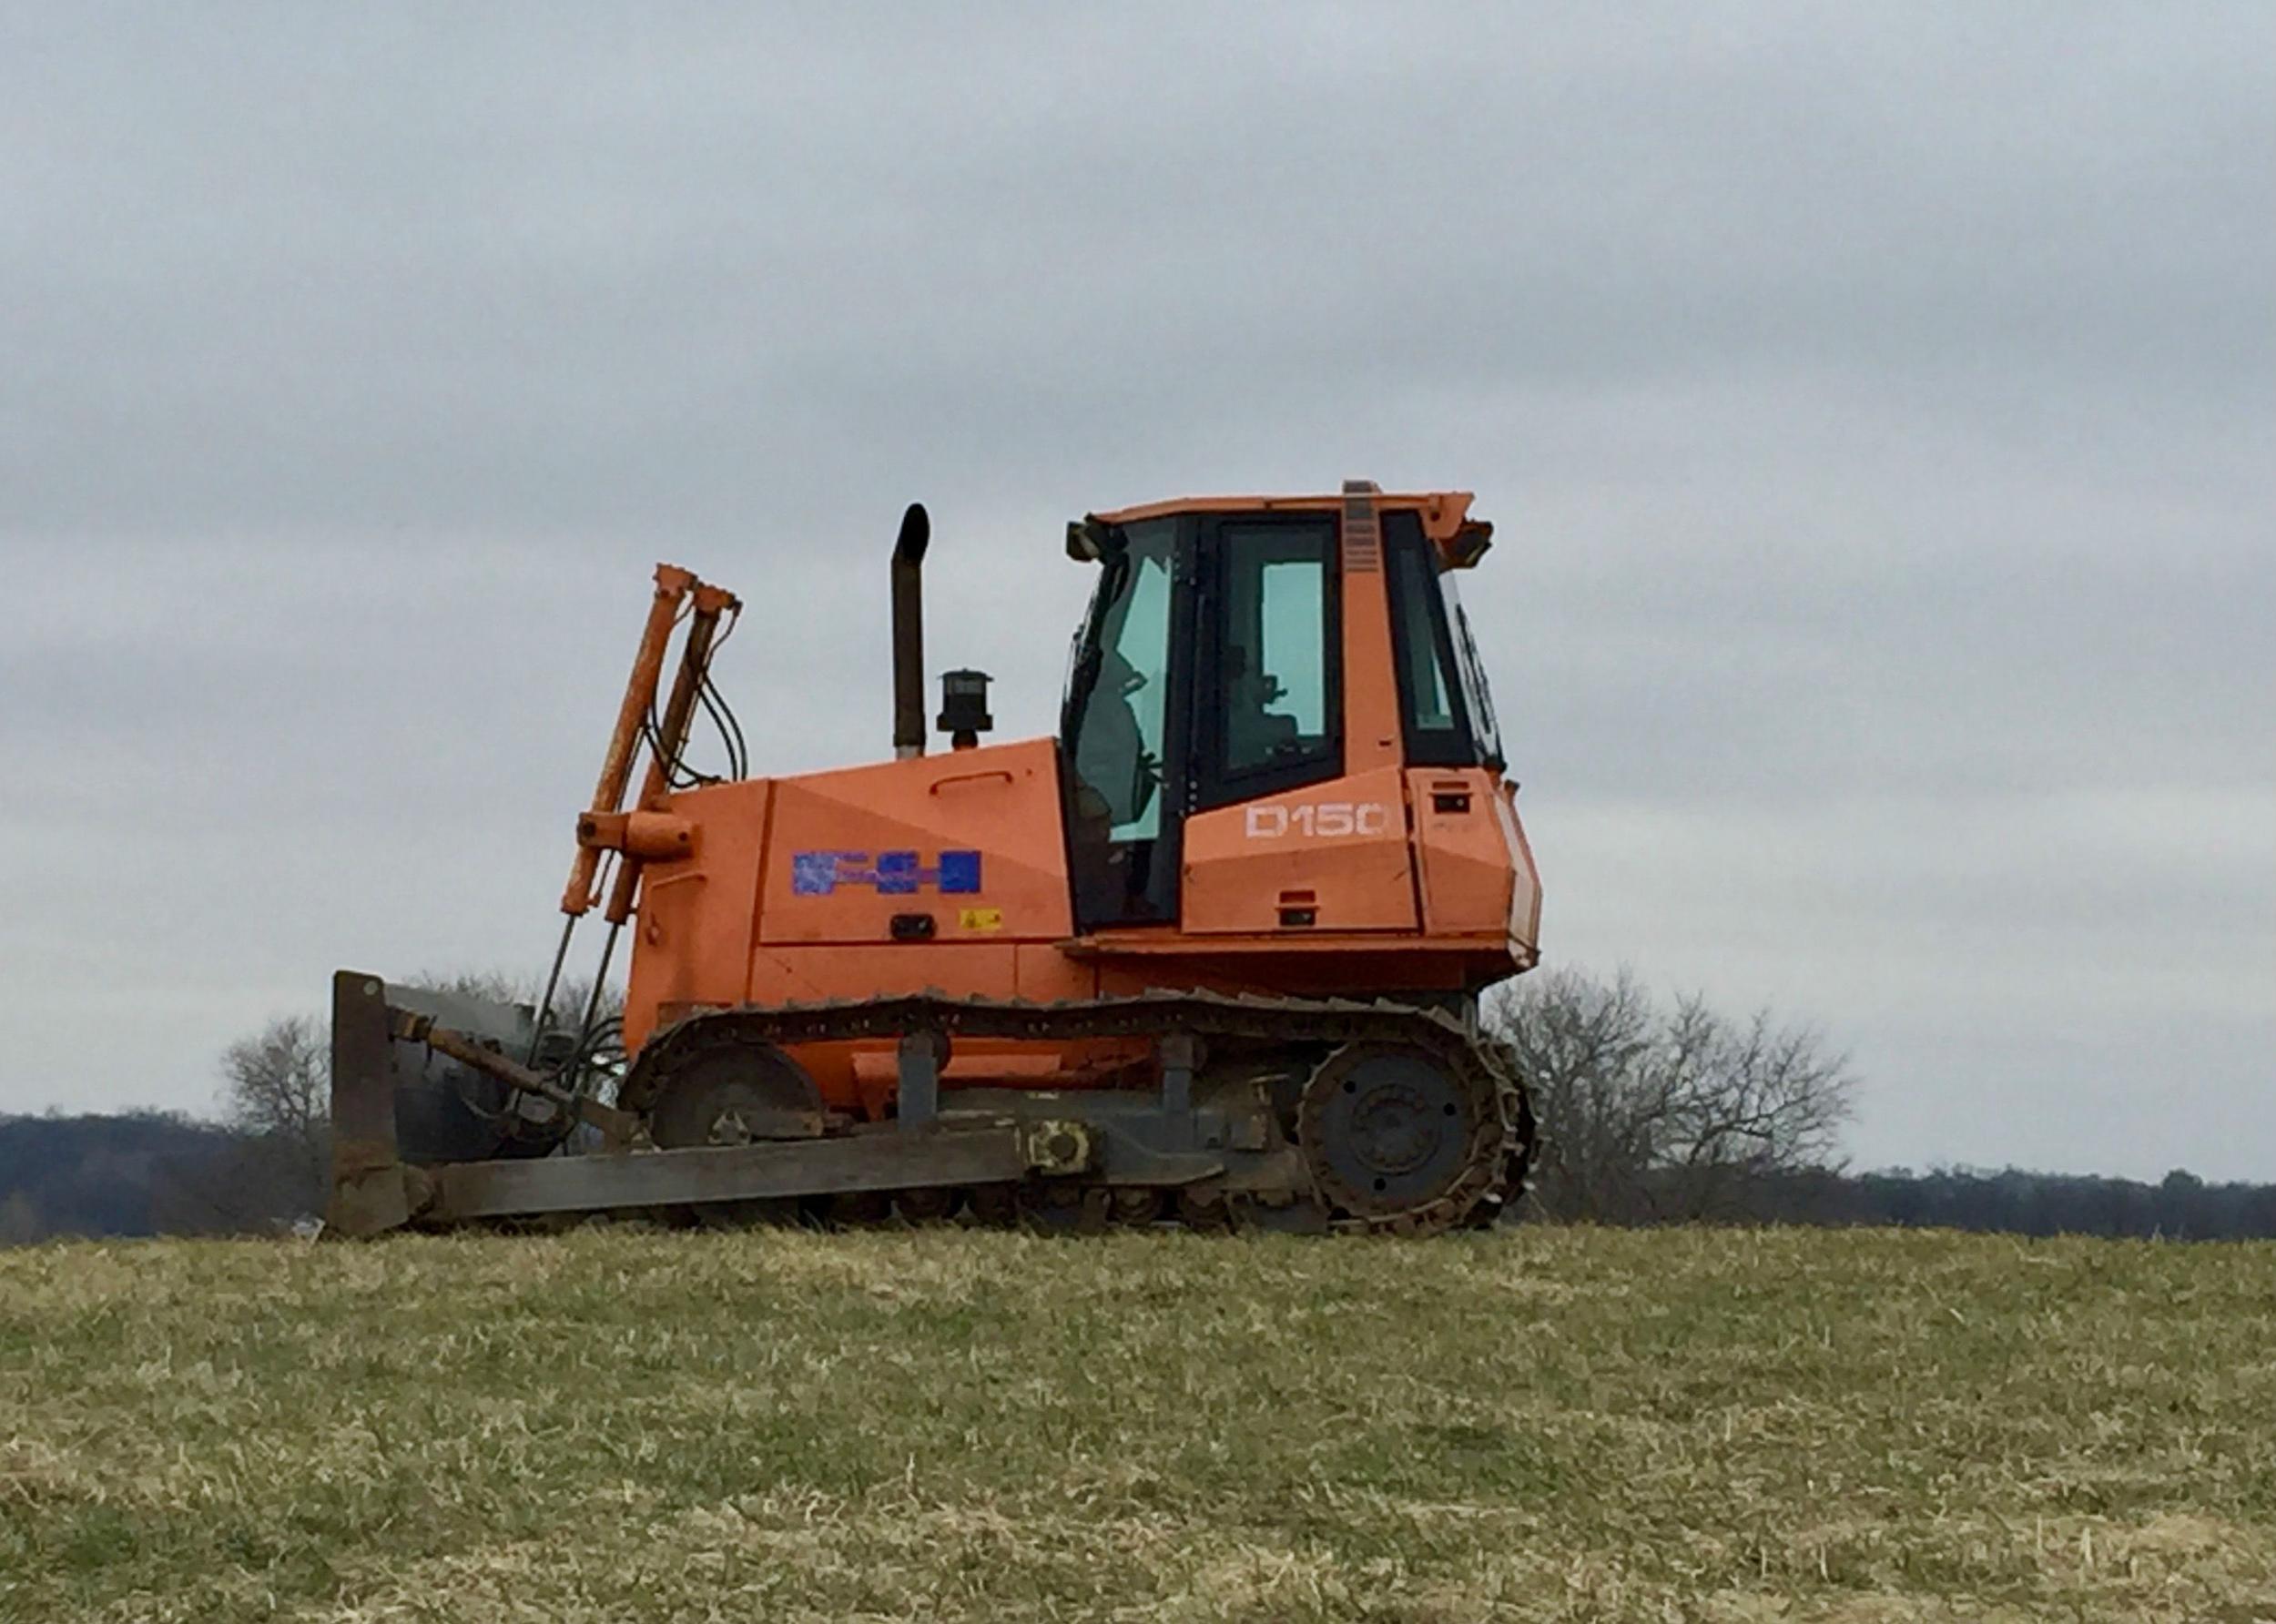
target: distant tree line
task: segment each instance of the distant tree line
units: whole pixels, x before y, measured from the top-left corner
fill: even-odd
[[[276,1233],[307,1223],[322,1211],[329,1175],[330,1042],[323,1021],[294,1015],[273,1021],[259,1033],[231,1044],[220,1058],[219,1122],[150,1111],[111,1115],[0,1117],[0,1245],[65,1234],[107,1236]]]
[[[0,1117],[0,1244],[17,1244],[57,1235],[121,1236],[239,1233],[282,1228],[296,1215],[278,1184],[276,1168],[257,1139],[221,1124],[163,1113],[135,1113]]]
[[[2179,1169],[2156,1182],[2092,1176],[1958,1168],[1916,1172],[1900,1168],[1853,1174],[1821,1169],[1797,1171],[1756,1182],[1731,1217],[1737,1221],[1829,1226],[1870,1225],[1942,1228],[2041,1236],[2062,1234],[2203,1241],[2276,1238],[2276,1184],[2209,1182]]]
[[[1540,1130],[1524,1220],[1614,1223],[1732,1223],[1931,1227],[2039,1235],[2064,1233],[2188,1240],[2276,1238],[2276,1184],[2210,1183],[2179,1170],[2155,1183],[2085,1175],[1961,1169],[1851,1172],[1838,1162],[1838,1132],[1851,1113],[1856,1084],[1848,1061],[1810,1027],[1780,1021],[1768,1010],[1734,1020],[1692,995],[1663,1002],[1626,972],[1607,979],[1562,969],[1526,978],[1489,1003],[1484,1027],[1530,1082]],[[279,1233],[321,1212],[329,1167],[329,1034],[320,1019],[290,1016],[230,1046],[220,1058],[220,1122],[156,1113],[0,1118],[0,1245],[62,1235]],[[423,985],[511,1001],[534,1001],[534,989],[497,975],[428,978]],[[584,989],[565,987],[555,1007],[581,1010]]]

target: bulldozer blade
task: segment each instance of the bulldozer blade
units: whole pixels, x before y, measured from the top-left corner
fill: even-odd
[[[510,1061],[499,1051],[528,1045],[533,1017],[526,1008],[458,993],[395,986],[369,972],[341,970],[334,977],[331,1077],[332,1177],[325,1223],[335,1233],[359,1237],[401,1226],[427,1200],[429,1165],[544,1155],[582,1122],[620,1134],[630,1119],[597,1101],[570,1098],[554,1081]]]
[[[341,969],[334,977],[331,1034],[332,1182],[326,1215],[327,1228],[348,1236],[367,1236],[402,1225],[411,1217],[411,1200],[398,1147],[391,1026],[383,979],[361,972]]]

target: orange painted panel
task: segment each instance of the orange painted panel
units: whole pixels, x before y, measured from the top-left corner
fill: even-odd
[[[1405,795],[1399,768],[1382,768],[1191,817],[1184,828],[1183,929],[1187,934],[1416,930],[1417,912]],[[1309,927],[1283,928],[1283,908],[1311,909]]]
[[[1535,944],[1539,902],[1538,878],[1514,810],[1512,789],[1486,769],[1412,769],[1407,776],[1422,869],[1425,923],[1432,935],[1500,931],[1529,954]]]
[[[1399,765],[1403,759],[1399,705],[1376,495],[1371,488],[1348,492],[1342,504],[1340,561],[1346,771],[1355,775]]]
[[[685,858],[647,863],[642,876],[635,914],[628,928],[631,948],[625,1020],[626,1047],[635,1052],[655,1027],[660,1005],[732,1004],[744,999],[752,942],[753,910],[772,781],[749,780],[684,792],[668,798],[668,810],[689,819],[696,831],[692,850]]]
[[[1099,972],[1105,993],[1199,988],[1227,994],[1252,992],[1264,996],[1372,996],[1403,990],[1452,990],[1489,984],[1511,973],[1514,962],[1501,930],[1484,936],[1437,939],[1404,935],[1353,933],[1316,939],[1292,929],[1269,938],[1167,936],[1149,948],[1102,951]]]
[[[1056,944],[1020,944],[1014,948],[1016,995],[1030,1001],[1047,1002],[1096,997],[1100,992],[1097,969],[1092,963],[1070,957]]]
[[[906,952],[927,944],[892,942],[890,925],[895,915],[929,914],[935,923],[934,943],[1057,940],[1068,935],[1072,924],[1054,744],[1040,739],[777,780],[765,860],[757,939],[766,944],[875,943]]]
[[[803,944],[782,949],[762,943],[749,959],[749,1000],[765,1004],[940,991],[954,996],[1012,997],[1016,995],[1015,948],[1010,943],[935,942],[863,945]]]
[[[1433,933],[1472,933],[1506,930],[1509,912],[1512,860],[1494,808],[1499,796],[1496,776],[1482,768],[1419,768],[1407,771],[1407,787],[1416,821],[1416,842],[1421,864],[1425,927]]]

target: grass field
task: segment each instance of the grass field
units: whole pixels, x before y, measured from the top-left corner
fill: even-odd
[[[1092,1242],[958,1231],[715,1234],[595,1229],[557,1238],[407,1239],[374,1245],[229,1243],[58,1244],[0,1254],[0,1619],[1595,1619],[2276,1618],[2276,1248],[2037,1242],[1888,1233],[1519,1231],[1422,1243],[1125,1234]]]

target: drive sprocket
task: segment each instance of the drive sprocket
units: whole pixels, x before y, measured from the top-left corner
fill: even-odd
[[[1409,1233],[1433,1233],[1463,1222],[1490,1195],[1499,1194],[1519,1125],[1511,1120],[1501,1082],[1485,1064],[1407,1044],[1362,1041],[1344,1045],[1319,1065],[1306,1083],[1298,1111],[1298,1137],[1307,1168],[1322,1199],[1347,1226]]]

